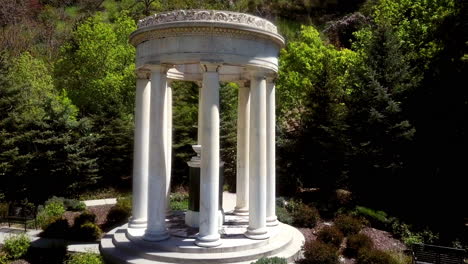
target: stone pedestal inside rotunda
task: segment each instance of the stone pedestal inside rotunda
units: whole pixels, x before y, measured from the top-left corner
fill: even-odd
[[[192,147],[197,154],[187,163],[189,167],[189,194],[188,209],[185,215],[185,224],[190,227],[199,227],[200,195],[200,180],[201,155],[200,157],[201,149],[201,145],[193,145]],[[224,162],[220,162],[219,177],[219,198],[218,207],[219,205],[218,215],[219,227],[221,228],[224,223],[224,214],[222,202],[223,202],[223,194],[224,172]]]
[[[132,216],[128,224],[113,229],[101,240],[100,250],[105,260],[110,263],[238,263],[250,263],[262,257],[282,257],[292,263],[299,255],[305,238],[298,230],[277,220],[275,209],[276,174],[275,163],[275,80],[278,70],[278,54],[284,43],[275,26],[267,20],[247,14],[223,11],[205,10],[179,10],[152,15],[139,21],[137,30],[131,34],[130,41],[136,48],[136,94]],[[198,132],[197,145],[201,145],[199,165],[200,169],[199,188],[199,202],[198,227],[192,221],[187,226],[184,212],[167,212],[167,206],[170,189],[172,156],[172,89],[170,83],[174,80],[199,83]],[[239,85],[238,102],[237,135],[236,202],[231,206],[221,202],[220,177],[220,139],[219,94],[220,82],[235,82]],[[224,209],[225,215],[224,224],[219,219],[219,212]]]

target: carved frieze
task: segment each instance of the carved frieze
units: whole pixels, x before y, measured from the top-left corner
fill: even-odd
[[[222,23],[243,25],[263,30],[269,32],[278,34],[276,26],[267,20],[262,18],[246,14],[226,11],[206,10],[177,10],[168,12],[158,13],[140,20],[138,24],[138,28],[142,28],[151,26],[160,25],[177,22],[217,22]]]

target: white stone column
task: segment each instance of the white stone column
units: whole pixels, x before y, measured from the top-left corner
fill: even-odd
[[[219,174],[220,152],[219,123],[220,125],[219,114],[219,75],[218,70],[219,64],[201,64],[203,72],[202,105],[202,140],[201,163],[200,188],[200,219],[199,234],[195,243],[199,246],[204,247],[213,247],[221,245],[220,235],[218,230],[219,226],[218,214],[219,194]]]
[[[202,85],[204,85],[200,82],[199,84],[198,82],[199,89],[198,108],[198,112],[197,137],[197,144],[200,145],[202,144],[202,124],[203,120],[202,115]]]
[[[166,162],[167,160],[166,169],[166,177],[167,185],[166,187],[167,211],[170,211],[169,204],[170,206],[170,188],[171,178],[172,156],[172,124],[173,120],[172,115],[172,91],[171,82],[167,82],[166,94],[165,115],[166,126],[165,131],[166,132],[165,139],[165,147],[167,155]]]
[[[250,93],[250,111],[249,160],[249,177],[250,181],[249,190],[249,224],[245,236],[252,239],[265,239],[270,237],[266,227],[266,175],[267,171],[266,164],[266,84],[265,73],[260,69],[254,69],[252,73]]]
[[[238,215],[249,215],[249,126],[250,104],[250,87],[246,87],[245,83],[243,82],[239,84],[238,99],[237,136],[237,165],[236,188],[236,204],[234,213]]]
[[[148,154],[150,115],[150,99],[151,89],[149,77],[150,72],[146,70],[139,70],[137,74],[135,113],[134,151],[133,163],[132,210],[132,216],[129,223],[129,228],[146,228],[147,220],[148,182]]]
[[[169,183],[167,180],[167,123],[166,104],[167,98],[166,94],[167,82],[167,68],[164,66],[153,66],[151,70],[151,97],[149,155],[149,165],[148,204],[148,221],[147,228],[143,237],[147,241],[160,241],[169,238],[165,221],[166,215],[167,195],[167,191]]]
[[[277,219],[276,212],[276,157],[275,153],[276,149],[275,138],[276,119],[275,110],[276,110],[275,103],[275,84],[273,78],[268,78],[266,85],[266,132],[267,136],[266,137],[267,141],[266,145],[267,157],[267,183],[266,214],[267,226],[275,226],[279,223]]]

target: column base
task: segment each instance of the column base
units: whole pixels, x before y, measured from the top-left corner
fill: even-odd
[[[199,227],[199,221],[200,214],[198,211],[194,211],[188,210],[185,215],[185,223],[187,226],[194,227]],[[219,224],[218,225],[220,229],[221,229],[224,223],[224,221],[225,215],[223,210],[219,210],[217,215]]]
[[[209,235],[201,237],[202,236],[198,236],[195,242],[196,245],[200,247],[204,247],[208,248],[220,246],[222,243],[222,241],[219,234],[215,234],[213,235]]]
[[[150,231],[146,230],[145,234],[143,236],[143,240],[154,242],[161,241],[171,238],[168,232],[166,230],[162,231]]]
[[[145,218],[135,218],[131,217],[128,226],[129,228],[133,228],[137,229],[142,228],[146,228],[147,226],[147,219]]]
[[[277,226],[279,223],[278,219],[277,221],[277,216],[275,215],[276,216],[267,217],[266,222],[267,220],[266,225],[270,227],[273,226]]]
[[[263,240],[269,238],[270,236],[266,228],[251,229],[249,226],[244,234],[247,238],[252,239],[259,240]]]
[[[199,227],[199,212],[195,211],[188,210],[185,215],[185,223],[187,226],[194,227]]]
[[[238,207],[236,206],[233,212],[235,215],[244,216],[248,216],[249,214],[249,209],[245,207]]]

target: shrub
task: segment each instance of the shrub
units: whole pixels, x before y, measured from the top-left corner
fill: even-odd
[[[65,199],[64,201],[64,205],[67,210],[72,211],[82,211],[86,210],[86,205],[84,202],[74,199]]]
[[[49,224],[44,230],[41,234],[42,237],[53,238],[64,238],[69,234],[70,228],[67,219],[58,218],[57,219]]]
[[[325,243],[336,247],[339,248],[344,238],[344,237],[340,230],[337,228],[333,226],[330,227],[326,226],[320,230],[317,236],[318,240]]]
[[[338,258],[337,249],[332,246],[319,241],[307,241],[304,246],[304,256],[305,258],[302,263],[305,264],[339,264]]]
[[[381,229],[387,229],[388,225],[390,224],[390,220],[387,218],[387,214],[385,212],[381,211],[376,211],[367,207],[357,206],[355,212],[355,214],[363,217],[369,221],[372,227],[378,228]]]
[[[391,251],[389,252],[387,252],[392,258],[395,264],[413,264],[413,260],[412,257],[401,252],[397,252]]]
[[[403,222],[401,222],[397,219],[392,220],[392,232],[395,236],[403,241],[409,248],[412,244],[419,243],[424,243],[428,244],[433,243],[439,239],[439,235],[435,234],[431,231],[427,229],[420,232],[415,232],[411,231],[411,226]]]
[[[288,203],[284,197],[277,197],[276,200],[276,206],[279,207],[285,208],[287,204]]]
[[[53,222],[58,218],[61,218],[63,214],[65,211],[63,204],[55,201],[49,203],[44,206],[46,207],[39,207],[39,213],[38,211],[37,219],[38,225],[40,225],[42,229],[46,229],[49,224]]]
[[[292,212],[293,217],[294,221],[293,222],[295,226],[302,227],[312,228],[315,227],[320,217],[317,209],[313,207],[311,207],[302,203],[300,203]]]
[[[358,254],[360,250],[367,249],[372,249],[373,247],[373,242],[367,235],[363,234],[356,234],[349,236],[347,242],[347,246],[344,252],[346,256],[351,257],[356,257]]]
[[[76,228],[74,228],[73,237],[75,239],[79,241],[87,241],[92,242],[90,241],[95,241],[101,238],[102,232],[102,231],[96,224],[88,222],[85,223]]]
[[[171,193],[170,198],[170,209],[176,211],[180,211],[187,210],[188,208],[188,193],[182,192],[178,192],[174,193]]]
[[[361,221],[361,220],[349,215],[340,215],[335,219],[334,224],[345,236],[356,234],[362,229],[363,225]]]
[[[74,222],[74,227],[79,227],[84,224],[87,223],[96,223],[96,215],[93,213],[89,211],[86,211],[75,217]]]
[[[343,189],[337,189],[335,192],[335,197],[336,201],[339,206],[343,206],[347,207],[351,204],[352,200],[352,194],[350,191]]]
[[[132,198],[131,196],[127,196],[125,197],[119,197],[117,200],[117,204],[111,208],[107,216],[105,226],[108,227],[112,227],[127,222],[129,217],[131,216],[132,204]]]
[[[104,262],[102,258],[99,254],[91,253],[75,253],[77,254],[73,254],[69,255],[69,259],[64,263],[66,264],[104,264]]]
[[[356,264],[399,264],[392,257],[391,255],[383,251],[374,249],[362,249],[359,253],[357,258],[356,260]]]
[[[0,251],[0,264],[8,264],[9,260],[8,262],[8,254],[7,256],[6,252]]]
[[[122,224],[127,221],[131,214],[131,212],[124,208],[117,206],[113,206],[110,210],[107,216],[105,226],[108,227],[112,227],[119,224]]]
[[[86,209],[86,206],[83,202],[76,199],[71,199],[60,197],[53,196],[46,201],[45,204],[46,205],[53,203],[57,203],[62,204],[67,211],[82,211]]]
[[[262,257],[262,258],[256,261],[251,263],[252,264],[287,264],[287,260],[283,258],[276,257],[268,258]]]
[[[25,255],[27,252],[30,246],[30,241],[29,237],[25,234],[21,234],[19,235],[11,236],[4,240],[3,250],[7,255],[10,259],[18,259]]]
[[[132,196],[130,195],[128,196],[126,196],[117,198],[117,201],[116,206],[117,206],[129,212],[130,213],[132,209]]]
[[[293,224],[294,219],[293,218],[287,209],[283,207],[277,206],[276,209],[276,213],[278,220],[279,221],[286,224],[290,224],[289,225]]]

